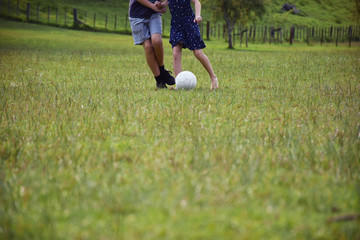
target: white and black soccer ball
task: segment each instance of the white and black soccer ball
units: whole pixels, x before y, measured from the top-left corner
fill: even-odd
[[[194,89],[197,83],[197,81],[196,77],[192,72],[188,71],[181,71],[177,76],[175,80],[176,84],[176,88],[179,89],[189,90]]]

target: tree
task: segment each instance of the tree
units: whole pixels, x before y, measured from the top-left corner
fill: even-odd
[[[209,7],[213,10],[214,17],[218,19],[221,15],[224,20],[228,35],[228,48],[233,48],[232,37],[232,32],[236,24],[240,22],[242,25],[246,25],[248,22],[252,21],[261,16],[265,13],[265,0],[204,0],[203,2]]]
[[[356,7],[354,10],[354,17],[357,22],[359,22],[360,20],[360,0],[354,0]]]

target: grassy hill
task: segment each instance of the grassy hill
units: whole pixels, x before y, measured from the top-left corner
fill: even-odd
[[[310,26],[318,26],[341,25],[345,25],[354,24],[354,19],[352,9],[354,9],[355,5],[354,1],[350,0],[299,0],[295,1],[277,0],[271,0],[269,6],[268,4],[267,13],[264,17],[263,22],[270,22],[282,24],[293,24],[299,26],[305,25]],[[300,15],[288,14],[284,13],[280,10],[284,3],[294,4],[300,11]]]
[[[257,22],[258,25],[277,25],[316,26],[345,25],[354,24],[353,10],[355,6],[354,1],[344,0],[296,0],[292,1],[280,0],[268,0],[267,5],[267,12],[260,21]],[[28,1],[34,6],[38,4],[43,6],[40,10],[43,12],[47,12],[47,6],[63,8],[67,7],[68,9],[77,8],[83,12],[86,11],[88,16],[92,17],[93,13],[97,13],[99,19],[104,18],[105,14],[112,16],[116,14],[124,21],[127,13],[129,0],[80,0],[76,1],[68,0],[30,0],[26,1],[20,0],[20,1],[24,7]],[[294,4],[300,11],[300,15],[288,14],[281,11],[281,8],[284,3]],[[211,11],[204,3],[202,7],[204,20],[211,20]],[[0,12],[4,12],[9,0],[0,0],[1,6]],[[168,11],[164,16],[165,24],[169,24],[170,15]],[[16,1],[12,0],[12,5],[16,5]]]

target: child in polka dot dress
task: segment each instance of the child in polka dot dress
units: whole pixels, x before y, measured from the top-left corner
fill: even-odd
[[[177,76],[182,70],[181,57],[183,48],[187,48],[191,50],[207,71],[211,79],[211,89],[218,89],[218,80],[214,72],[211,64],[208,58],[202,50],[206,46],[203,40],[202,40],[198,24],[202,21],[201,12],[201,5],[199,0],[164,0],[163,2],[156,2],[155,5],[159,8],[169,6],[171,14],[171,21],[170,40],[173,50],[173,61],[175,76]],[[194,2],[195,10],[195,15],[192,9],[190,1]]]

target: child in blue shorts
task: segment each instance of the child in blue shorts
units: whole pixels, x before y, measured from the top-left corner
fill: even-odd
[[[163,12],[164,14],[167,8],[157,8],[155,5],[155,0],[130,0],[129,5],[129,18],[135,45],[142,45],[144,49],[147,63],[153,74],[156,80],[156,84],[157,88],[166,88],[166,84],[171,85],[175,85],[175,80],[173,76],[171,76],[170,72],[165,69],[164,64],[164,50],[162,40],[162,21],[161,17]]]
[[[159,9],[163,9],[168,5],[171,13],[171,21],[170,40],[173,50],[173,64],[175,75],[176,77],[182,70],[181,57],[183,48],[189,48],[207,71],[211,80],[211,89],[218,89],[218,79],[214,72],[211,64],[209,60],[202,50],[202,49],[206,47],[201,37],[198,23],[202,21],[201,12],[201,5],[199,0],[164,0],[163,2],[156,2],[155,4]],[[191,1],[194,3],[195,9],[195,15],[191,6]]]

